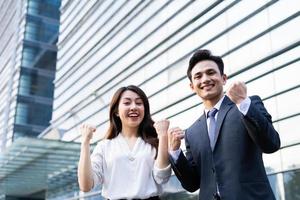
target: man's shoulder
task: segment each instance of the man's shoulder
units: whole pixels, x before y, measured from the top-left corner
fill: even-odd
[[[203,114],[202,116],[195,120],[192,124],[193,125],[191,125],[187,128],[187,132],[191,132],[192,131],[197,127],[199,126],[200,122],[202,119],[203,117],[204,119]]]
[[[261,96],[255,95],[250,96],[248,97],[252,100],[255,100],[262,101],[260,97]]]

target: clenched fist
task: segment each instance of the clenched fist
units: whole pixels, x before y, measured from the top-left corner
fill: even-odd
[[[163,120],[158,121],[154,123],[154,128],[155,128],[157,133],[159,137],[164,135],[167,136],[168,129],[169,127],[169,123],[170,123],[167,119],[163,119]]]
[[[86,124],[82,124],[80,128],[80,130],[82,137],[82,143],[89,143],[93,136],[93,134],[96,130],[95,126],[90,125]]]
[[[236,82],[235,82],[231,85],[230,86],[226,94],[231,100],[232,101],[236,104],[240,104],[245,98],[246,100],[247,94],[247,88],[244,82],[238,81]]]
[[[178,127],[174,127],[176,128],[171,128],[168,132],[169,146],[169,150],[174,151],[179,149],[181,144],[181,141],[184,137],[184,131]]]

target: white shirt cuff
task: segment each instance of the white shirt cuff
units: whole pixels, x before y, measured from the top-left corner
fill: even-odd
[[[181,152],[181,149],[180,148],[174,151],[170,150],[169,153],[172,158],[175,162],[176,164],[176,160],[177,161],[179,156]]]
[[[162,168],[158,168],[155,164],[154,166],[153,173],[155,181],[159,184],[160,184],[164,183],[168,181],[171,175],[171,166],[170,163],[167,167],[160,169]]]
[[[247,98],[243,100],[240,104],[237,104],[237,106],[240,112],[245,116],[247,113],[249,109],[251,102],[251,100],[248,96]]]

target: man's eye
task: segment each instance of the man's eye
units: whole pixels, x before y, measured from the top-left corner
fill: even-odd
[[[209,70],[208,75],[212,75],[215,74],[215,71],[210,71]]]
[[[200,75],[196,75],[195,77],[194,75],[194,79],[200,79],[202,77]]]

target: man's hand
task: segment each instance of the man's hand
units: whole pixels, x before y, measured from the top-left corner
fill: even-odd
[[[179,128],[180,127],[174,127],[176,128],[172,128],[168,131],[168,135],[169,149],[171,151],[175,151],[179,149],[181,144],[181,139],[185,138],[184,137],[184,131]]]
[[[231,85],[230,86],[226,94],[231,100],[232,101],[236,104],[240,104],[245,98],[246,100],[247,94],[247,88],[244,82],[238,81],[236,82],[235,82]]]
[[[96,130],[97,129],[93,126],[86,124],[82,124],[80,128],[80,130],[82,137],[82,143],[86,143],[90,144],[89,143],[93,136],[93,134]]]

